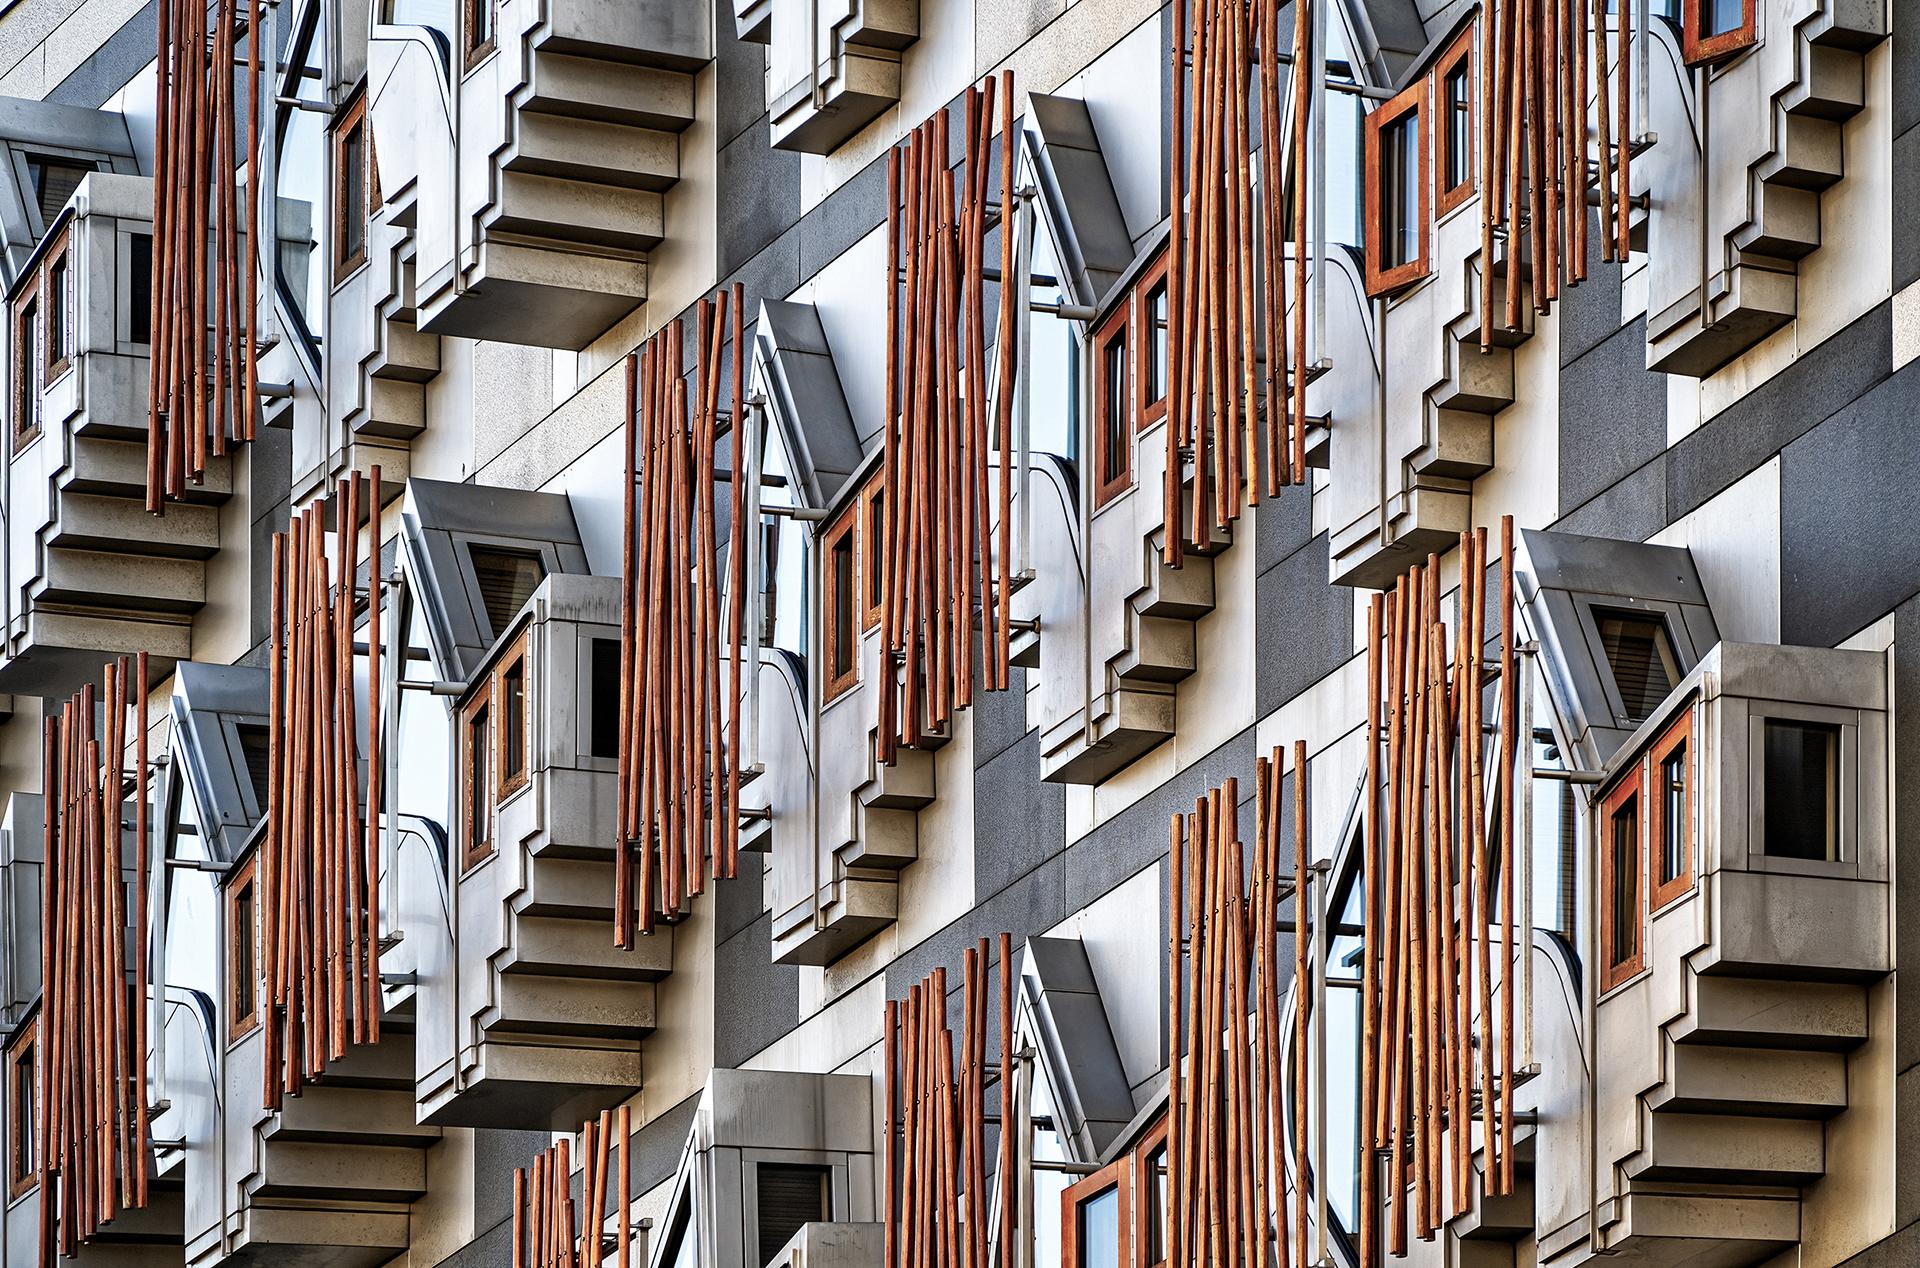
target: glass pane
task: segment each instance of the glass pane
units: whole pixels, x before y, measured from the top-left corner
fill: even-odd
[[[136,343],[150,343],[151,312],[152,236],[148,234],[131,234],[129,240],[128,319],[130,341]]]
[[[1364,114],[1363,98],[1353,93],[1330,91],[1322,94],[1325,124],[1326,166],[1325,228],[1328,244],[1364,249],[1363,204],[1365,179]],[[1356,84],[1343,22],[1329,23],[1328,82]]]
[[[1103,430],[1101,484],[1107,485],[1123,478],[1128,470],[1128,417],[1126,349],[1126,335],[1124,327],[1103,350],[1103,363],[1105,411]]]
[[[1702,37],[1711,37],[1725,34],[1736,30],[1744,25],[1744,0],[1702,0],[1701,9]]]
[[[1604,652],[1628,717],[1637,722],[1650,716],[1670,691],[1680,674],[1663,619],[1651,617],[1633,613],[1596,609],[1595,615]]]
[[[790,516],[762,515],[762,644],[803,656],[807,653],[808,581],[811,531]],[[763,506],[797,506],[792,484],[792,470],[777,426],[766,426],[762,473],[770,482],[763,486]]]
[[[1168,293],[1165,284],[1161,284],[1152,291],[1147,300],[1146,311],[1149,324],[1148,355],[1143,371],[1146,376],[1144,387],[1144,398],[1148,403],[1158,402],[1166,396],[1168,380]]]
[[[1683,741],[1661,763],[1659,775],[1663,800],[1662,813],[1662,834],[1659,879],[1662,885],[1681,877],[1686,867],[1687,813],[1686,792],[1687,748]]]
[[[1167,1191],[1167,1149],[1163,1146],[1153,1152],[1146,1161],[1147,1173],[1143,1183],[1153,1196],[1147,1212],[1147,1252],[1146,1263],[1150,1265],[1162,1263],[1168,1258],[1165,1238]]]
[[[1340,1059],[1338,1054],[1357,1054],[1361,1044],[1361,991],[1330,986],[1325,995],[1326,1042],[1330,1059],[1326,1066],[1328,1140],[1326,1144],[1328,1202],[1336,1223],[1349,1230],[1357,1228],[1360,1163],[1359,1132],[1361,1101],[1360,1071],[1357,1059]],[[1329,982],[1360,977],[1365,917],[1360,872],[1361,853],[1357,840],[1348,845],[1349,872],[1329,904],[1332,937],[1328,945]],[[1309,1108],[1310,1131],[1316,1127]]]
[[[357,124],[346,133],[341,148],[340,160],[343,168],[341,184],[343,205],[340,210],[344,254],[349,259],[363,254],[366,228],[365,159],[365,134],[363,125]]]
[[[469,544],[469,556],[492,637],[497,637],[510,625],[545,576],[544,564],[537,552]]]
[[[1050,452],[1072,460],[1078,457],[1077,440],[1078,367],[1079,349],[1074,324],[1052,313],[1034,312],[1031,316],[1028,366],[1031,408],[1030,445],[1034,452]],[[1044,219],[1038,217],[1030,267],[1033,275],[1059,281],[1060,267]],[[1068,298],[1058,285],[1047,286],[1037,282],[1032,286],[1033,303],[1061,303]]]
[[[1615,811],[1609,827],[1610,835],[1612,886],[1611,910],[1608,914],[1612,938],[1611,967],[1626,963],[1634,958],[1637,953],[1639,925],[1638,904],[1639,882],[1638,871],[1639,847],[1638,807],[1637,798],[1629,800]]]
[[[1535,927],[1562,934],[1571,944],[1577,944],[1579,902],[1578,889],[1578,825],[1582,815],[1572,786],[1559,780],[1536,780],[1533,785],[1532,854],[1532,883]],[[1533,761],[1536,769],[1566,770],[1566,761],[1550,729],[1540,728],[1534,734]],[[1547,712],[1544,687],[1536,686],[1536,713]]]
[[[524,773],[526,764],[526,722],[525,663],[518,662],[504,675],[502,708],[503,708],[505,779],[516,779]]]
[[[1078,1264],[1072,1268],[1120,1268],[1119,1190],[1115,1186],[1079,1204],[1077,1218],[1079,1222],[1077,1233],[1079,1245]]]
[[[834,631],[832,655],[832,674],[836,679],[853,672],[856,625],[853,535],[849,532],[842,535],[832,548],[832,594]]]
[[[488,711],[484,707],[471,716],[467,737],[468,754],[471,770],[471,778],[466,809],[467,821],[467,838],[470,848],[477,850],[485,847],[490,841],[490,806],[489,792],[492,781],[491,747],[489,741]]]
[[[69,291],[70,276],[66,260],[62,258],[50,271],[48,326],[48,361],[55,362],[64,359],[68,352],[67,318],[70,300]]]
[[[1419,254],[1419,191],[1418,187],[1419,115],[1411,112],[1388,126],[1381,137],[1382,266],[1392,268],[1412,262]]]
[[[318,235],[326,196],[325,184],[329,169],[327,115],[314,111],[285,106],[281,112],[275,171],[277,258],[279,280],[297,320],[315,343],[325,340],[324,250]],[[302,100],[323,101],[318,20],[308,22],[296,60],[300,69],[289,87]]]
[[[1764,853],[1770,857],[1810,860],[1837,860],[1837,758],[1839,729],[1836,725],[1769,718],[1764,722]]]
[[[1451,191],[1466,183],[1471,177],[1470,167],[1472,140],[1468,63],[1464,61],[1447,77],[1445,95],[1447,138],[1447,169],[1443,176],[1444,188]]]

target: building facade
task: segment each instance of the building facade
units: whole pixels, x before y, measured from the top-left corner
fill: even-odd
[[[1891,0],[15,0],[0,5],[0,266],[8,320],[0,610],[0,1104],[8,1171],[0,1263],[925,1268],[1646,1264],[1823,1268],[1920,1263],[1920,928],[1902,773],[1920,735],[1920,307],[1920,39]]]

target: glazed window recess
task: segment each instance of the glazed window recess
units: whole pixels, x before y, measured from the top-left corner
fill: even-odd
[[[1436,187],[1434,216],[1442,216],[1464,202],[1473,192],[1475,177],[1474,80],[1473,50],[1476,27],[1470,24],[1434,65],[1433,82],[1438,114],[1434,129]]]
[[[863,632],[878,626],[886,592],[883,564],[884,553],[882,549],[887,529],[885,491],[883,476],[875,475],[861,495],[862,521],[859,529],[860,541],[859,553],[862,597],[861,628]]]
[[[73,352],[73,280],[70,248],[63,230],[61,240],[49,257],[45,269],[44,301],[45,305],[45,337],[46,381],[51,382],[67,369]]]
[[[493,797],[491,720],[492,688],[490,682],[479,690],[464,708],[461,720],[462,802],[461,811],[461,865],[465,871],[493,855]]]
[[[826,655],[822,688],[822,704],[832,701],[858,682],[858,624],[861,612],[858,561],[858,506],[849,506],[822,536],[820,554],[825,572],[822,584],[826,601],[822,615]]]
[[[1142,431],[1166,416],[1169,379],[1168,320],[1168,255],[1164,251],[1136,285],[1135,350],[1138,426]]]
[[[1428,112],[1428,82],[1424,77],[1369,114],[1366,124],[1366,250],[1368,294],[1379,296],[1405,287],[1429,275],[1427,230],[1430,217],[1428,148],[1424,142],[1423,121]]]
[[[1680,18],[1684,61],[1689,65],[1709,64],[1726,59],[1755,45],[1758,39],[1757,22],[1758,0],[1683,0]]]
[[[272,220],[276,241],[274,264],[276,287],[311,357],[325,340],[327,319],[325,255],[320,223],[330,196],[327,116],[316,109],[282,106],[278,114],[272,170],[274,193]],[[312,1],[300,9],[285,72],[280,78],[279,95],[317,104],[326,102],[323,80],[320,4]]]
[[[463,0],[463,50],[466,70],[470,70],[496,48],[496,17],[493,0]]]
[[[490,627],[496,631],[503,631],[509,626],[547,574],[545,564],[539,552],[470,542],[468,546],[468,554],[479,599]]]
[[[1640,762],[1602,801],[1600,817],[1601,879],[1600,910],[1601,990],[1605,992],[1637,975],[1644,966],[1642,931],[1644,908],[1644,762]]]
[[[591,638],[590,656],[589,733],[589,756],[617,760],[619,753],[619,715],[616,703],[619,697],[621,653],[619,639]]]
[[[1604,657],[1627,720],[1636,724],[1651,716],[1683,675],[1665,619],[1656,613],[1595,606],[1592,613]]]
[[[493,693],[498,715],[495,725],[496,746],[495,763],[498,800],[502,801],[528,784],[531,722],[529,687],[529,635],[523,631],[508,652],[504,654],[494,675]]]
[[[1130,380],[1131,319],[1130,303],[1125,301],[1096,335],[1093,344],[1094,399],[1093,406],[1093,504],[1096,510],[1126,490],[1131,484],[1132,401],[1129,390]]]
[[[1670,725],[1653,746],[1649,753],[1651,833],[1652,866],[1650,910],[1657,911],[1688,892],[1693,887],[1695,846],[1694,817],[1694,747],[1692,741],[1692,712],[1691,707]]]
[[[227,884],[227,916],[228,950],[227,961],[228,1041],[232,1042],[251,1032],[258,1024],[258,912],[255,858],[250,858]]]
[[[333,151],[334,199],[333,277],[336,283],[365,264],[370,207],[369,140],[365,111],[367,98],[362,93],[342,114],[335,126]]]
[[[807,1224],[833,1220],[832,1167],[822,1164],[784,1163],[761,1161],[755,1163],[756,1210],[755,1215],[759,1256],[762,1263],[772,1262],[789,1240]]]
[[[1062,1268],[1135,1268],[1131,1256],[1130,1179],[1126,1155],[1068,1188],[1062,1196]]]
[[[97,163],[68,157],[29,154],[26,160],[29,174],[32,180],[36,208],[40,215],[40,231],[52,224],[86,175],[101,169]]]
[[[43,384],[43,363],[40,356],[42,344],[42,307],[37,278],[32,288],[16,300],[12,362],[14,370],[12,446],[16,452],[39,435],[41,419],[41,392]]]
[[[145,345],[151,342],[153,238],[150,233],[133,233],[127,237],[127,341]]]
[[[38,1155],[35,1128],[37,1121],[38,1051],[36,1018],[23,1026],[7,1054],[7,1110],[10,1195],[16,1197],[34,1188],[38,1179]]]
[[[1789,718],[1768,717],[1762,721],[1763,853],[1770,858],[1820,862],[1840,862],[1840,798],[1841,728],[1838,724]]]

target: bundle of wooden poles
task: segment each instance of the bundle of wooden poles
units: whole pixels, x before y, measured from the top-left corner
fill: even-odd
[[[1514,808],[1518,706],[1513,594],[1513,525],[1509,516],[1500,525],[1498,660],[1485,662],[1487,531],[1461,533],[1454,628],[1444,621],[1439,556],[1400,578],[1391,594],[1374,596],[1369,613],[1365,865],[1368,885],[1362,972],[1363,1262],[1374,1262],[1379,1236],[1374,1213],[1384,1211],[1388,1252],[1405,1254],[1409,1222],[1422,1240],[1474,1202],[1474,1119],[1479,1119],[1486,1193],[1496,1196],[1514,1191],[1514,994],[1508,985],[1515,967]],[[1498,688],[1490,814],[1484,738],[1488,731],[1484,695],[1490,676]],[[1492,933],[1496,918],[1505,966],[1496,1012]]]
[[[208,459],[254,437],[258,378],[253,328],[258,268],[258,182],[253,179],[258,153],[262,71],[259,0],[159,0],[155,139],[147,506],[154,514],[203,478]],[[236,50],[245,38],[246,101],[236,94]],[[249,182],[242,188],[235,156],[246,155]],[[243,142],[239,114],[246,112]]]
[[[147,903],[147,654],[107,665],[103,694],[90,683],[45,721],[43,738],[44,878],[42,913],[43,990],[39,1103],[40,1263],[51,1266],[57,1253],[70,1257],[118,1212],[148,1204],[149,1111],[145,1095]],[[124,808],[130,791],[135,799],[131,993],[128,980]],[[132,780],[126,769],[130,708],[135,756]]]
[[[630,947],[637,932],[652,932],[657,914],[676,920],[688,899],[703,892],[710,876],[731,877],[737,871],[739,771],[732,751],[740,720],[744,549],[729,550],[729,612],[725,631],[721,627],[716,504],[716,443],[743,414],[743,293],[739,283],[698,304],[693,388],[683,375],[684,325],[675,320],[647,341],[627,362],[625,523],[622,610],[619,785],[619,848],[616,854],[616,946]],[[732,415],[720,410],[725,338],[732,310]],[[737,470],[731,480],[735,546],[743,545],[744,483]],[[720,666],[722,639],[730,646],[728,692],[722,698]]]
[[[1546,314],[1563,287],[1585,279],[1588,242],[1587,192],[1590,177],[1597,178],[1602,259],[1625,261],[1629,253],[1632,65],[1630,5],[1620,5],[1613,57],[1609,59],[1606,0],[1562,0],[1486,0],[1478,91],[1481,205],[1481,347],[1490,348],[1496,318],[1492,262],[1496,235],[1505,240],[1507,268],[1501,326],[1512,332],[1522,325],[1522,259],[1535,310]],[[1588,166],[1588,101],[1593,102],[1597,162]]]
[[[1232,779],[1197,799],[1192,813],[1172,815],[1168,943],[1170,1053],[1167,1230],[1169,1268],[1215,1264],[1254,1268],[1308,1264],[1306,1185],[1295,1184],[1291,1211],[1287,1201],[1286,1160],[1291,1152],[1297,1177],[1309,1174],[1307,1114],[1296,1111],[1289,1141],[1282,1107],[1291,1094],[1297,1109],[1307,1104],[1309,997],[1298,991],[1290,1050],[1283,1040],[1280,906],[1294,897],[1292,977],[1306,983],[1313,931],[1305,907],[1310,859],[1305,742],[1293,745],[1294,797],[1289,825],[1281,793],[1286,754],[1279,748],[1256,762],[1256,837],[1250,861],[1238,829],[1238,780]],[[1292,862],[1285,863],[1290,833]]]
[[[273,539],[268,823],[261,851],[262,960],[266,984],[263,1104],[273,1110],[354,1044],[379,1042],[382,999],[378,972],[380,831],[382,795],[381,690],[383,667],[380,558],[381,469],[341,478],[330,500],[310,505]],[[367,720],[363,736],[357,717],[355,620],[361,595],[356,576],[364,561],[367,575],[366,668]],[[360,520],[367,519],[367,555],[360,555]],[[361,760],[366,766],[366,793],[362,798]]]
[[[878,705],[878,759],[891,764],[899,745],[916,746],[928,732],[941,733],[956,710],[972,704],[976,671],[973,632],[978,614],[986,688],[1003,689],[1010,683],[1008,625],[1011,588],[1009,530],[1013,318],[1023,289],[1008,282],[1014,272],[1012,233],[1000,232],[996,384],[989,409],[985,293],[987,236],[1004,221],[1007,194],[1013,189],[1013,79],[1009,70],[998,80],[1001,206],[988,202],[997,81],[991,78],[965,94],[963,163],[959,175],[947,165],[949,113],[940,110],[888,154],[888,193],[883,527],[874,557],[883,573],[881,614],[882,666]],[[994,544],[990,494],[997,494],[998,545]],[[997,446],[997,491],[988,487]]]
[[[1206,544],[1261,496],[1305,480],[1305,413],[1306,253],[1300,246],[1307,217],[1307,125],[1312,107],[1307,74],[1291,75],[1291,113],[1282,110],[1282,64],[1307,64],[1313,0],[1295,0],[1290,59],[1281,54],[1280,0],[1174,0],[1168,328],[1168,417],[1164,487],[1164,561],[1177,567],[1186,544]],[[1182,526],[1183,458],[1191,455],[1194,489],[1188,519]],[[1287,279],[1290,262],[1294,297],[1291,341],[1288,334]],[[1284,236],[1293,227],[1296,246],[1289,263]],[[1260,145],[1256,146],[1251,101],[1257,101]],[[1284,124],[1291,124],[1291,142],[1281,141]]]
[[[632,1255],[630,1111],[624,1106],[601,1112],[597,1120],[586,1123],[580,1133],[581,1187],[578,1202],[573,1195],[571,1179],[572,1136],[563,1136],[537,1157],[530,1168],[518,1168],[514,1171],[512,1268],[600,1268],[608,1259],[603,1227],[610,1210],[617,1212],[613,1259],[618,1268],[630,1268]],[[612,1208],[608,1200],[610,1183],[614,1188]],[[612,1157],[618,1151],[617,1171]]]
[[[948,973],[942,966],[911,988],[905,1001],[887,1000],[885,1011],[886,1148],[883,1161],[884,1259],[887,1268],[991,1268],[988,1233],[987,1102],[991,1072],[999,1084],[997,1172],[1002,1181],[998,1228],[999,1264],[1007,1265],[1015,1231],[1014,1200],[1005,1180],[1013,1174],[1014,1110],[1012,1067],[1012,949],[1009,934],[1001,933],[993,947],[985,937],[965,951],[963,970],[963,1022],[957,1058],[948,1021]],[[997,1064],[988,1061],[989,1010],[996,1008],[1000,1047]],[[997,975],[989,952],[998,952]]]

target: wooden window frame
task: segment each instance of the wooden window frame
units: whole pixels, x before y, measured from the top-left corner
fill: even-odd
[[[333,280],[336,285],[367,263],[371,208],[370,130],[366,116],[366,95],[362,92],[341,113],[333,128],[331,140],[334,222],[332,232]],[[347,140],[357,129],[360,134],[360,206],[355,210],[347,208]],[[347,248],[348,215],[357,215],[360,228],[359,248],[350,254]]]
[[[1429,231],[1432,218],[1430,117],[1428,77],[1422,76],[1400,93],[1368,114],[1365,131],[1365,192],[1364,219],[1367,295],[1380,296],[1408,286],[1430,275]],[[1412,181],[1418,196],[1415,258],[1389,269],[1380,266],[1384,247],[1381,167],[1383,134],[1412,114],[1420,130],[1416,140],[1416,169]]]
[[[231,1044],[259,1027],[261,998],[259,929],[260,917],[260,896],[256,881],[257,855],[247,860],[227,881],[225,897],[227,938],[226,981],[227,1040]],[[241,1013],[238,990],[242,980],[236,975],[240,961],[240,938],[244,935],[252,941],[252,952],[247,961],[252,968],[254,979],[250,984],[247,1011]],[[249,891],[253,893],[252,927],[242,931],[239,913],[241,895]]]
[[[1650,818],[1649,847],[1650,862],[1656,852],[1662,860],[1665,854],[1667,798],[1663,769],[1677,748],[1684,752],[1684,783],[1681,864],[1679,872],[1670,881],[1660,881],[1657,868],[1650,867],[1647,883],[1651,891],[1650,912],[1658,912],[1693,889],[1696,866],[1696,847],[1694,825],[1697,750],[1693,743],[1693,711],[1690,706],[1662,734],[1649,751],[1649,795],[1646,808]]]
[[[462,0],[462,14],[461,35],[464,52],[464,70],[470,72],[496,49],[498,12],[495,0]],[[480,14],[484,11],[488,15],[487,38],[479,41],[474,38]]]
[[[841,512],[820,537],[817,552],[821,577],[823,655],[821,664],[822,704],[830,703],[857,684],[859,675],[859,642],[863,603],[860,539],[857,531],[861,509],[860,498]],[[834,556],[844,540],[849,550],[852,591],[846,610],[849,619],[843,628],[841,598],[833,566]],[[846,642],[848,668],[845,673],[836,675],[834,667],[844,638]]]
[[[493,673],[493,695],[497,707],[490,718],[493,734],[495,801],[496,806],[529,784],[532,759],[533,736],[532,713],[532,679],[530,655],[530,629],[523,629],[499,660]],[[506,681],[508,673],[517,666],[521,673],[522,699],[518,720],[521,729],[523,746],[521,768],[516,774],[509,775],[507,765],[507,747],[509,732],[505,710],[507,702]]]
[[[1120,394],[1120,403],[1130,415],[1134,413],[1134,388],[1132,298],[1131,293],[1098,330],[1092,342],[1093,407],[1090,418],[1093,463],[1089,474],[1093,485],[1093,506],[1096,511],[1133,486],[1132,438],[1137,430],[1131,417],[1118,429],[1122,448],[1117,474],[1110,478],[1103,476],[1108,467],[1108,420],[1112,391],[1107,375],[1107,358],[1112,348],[1119,347],[1125,378]]]
[[[16,1199],[38,1187],[41,1166],[37,1148],[31,1160],[22,1157],[22,1140],[37,1146],[38,1104],[40,1082],[38,1021],[37,1016],[21,1026],[9,1043],[5,1055],[8,1134],[7,1142],[9,1190],[10,1198]],[[22,1097],[21,1062],[24,1055],[29,1060],[24,1110],[20,1103]]]
[[[1144,1135],[1129,1152],[1133,1173],[1133,1250],[1138,1261],[1136,1268],[1164,1268],[1166,1257],[1148,1261],[1144,1258],[1152,1244],[1152,1222],[1157,1210],[1156,1178],[1151,1165],[1154,1155],[1167,1146],[1169,1134],[1169,1120],[1163,1112],[1157,1124]],[[1162,1226],[1163,1251],[1168,1249],[1166,1242],[1167,1228]],[[1172,1196],[1173,1178],[1169,1176],[1169,1201]]]
[[[44,370],[42,389],[70,368],[74,352],[75,334],[73,320],[76,311],[73,301],[76,282],[68,228],[63,228],[44,259],[39,290],[42,296],[42,318]],[[63,345],[57,357],[52,337],[52,318],[57,305],[59,311]],[[66,274],[64,293],[53,286],[56,267],[64,267]]]
[[[1470,23],[1435,63],[1432,73],[1431,100],[1437,103],[1433,132],[1433,178],[1435,183],[1432,214],[1435,219],[1445,215],[1468,200],[1474,192],[1477,181],[1476,161],[1478,140],[1475,129],[1477,89],[1473,54],[1476,24]],[[1465,71],[1467,125],[1464,179],[1452,188],[1442,188],[1453,156],[1451,143],[1453,118],[1447,87],[1449,79],[1463,66]]]
[[[1078,1214],[1083,1205],[1111,1189],[1117,1193],[1116,1235],[1120,1240],[1116,1259],[1121,1268],[1132,1268],[1135,1232],[1132,1211],[1133,1166],[1131,1150],[1099,1170],[1090,1174],[1063,1190],[1060,1228],[1061,1268],[1079,1268],[1081,1247]]]
[[[861,629],[863,633],[878,626],[886,599],[884,562],[882,548],[885,484],[883,472],[872,477],[860,495],[861,517],[858,560],[861,578],[867,583],[861,587]]]
[[[1708,64],[1723,60],[1757,44],[1757,0],[1742,0],[1742,22],[1735,28],[1714,36],[1700,36],[1700,25],[1706,7],[1713,0],[1683,0],[1681,25],[1684,63],[1689,66]]]
[[[12,425],[10,431],[12,452],[18,454],[40,435],[40,397],[44,387],[42,352],[44,345],[44,307],[40,272],[35,270],[15,298],[11,309],[9,337],[12,345],[12,363],[15,375],[11,388]],[[26,317],[29,307],[39,316],[35,337],[29,338],[26,328]]]
[[[496,850],[493,821],[496,800],[489,780],[476,780],[476,753],[492,754],[493,682],[489,677],[460,710],[459,750],[462,798],[458,819],[460,827],[461,867],[463,873],[492,857]],[[485,801],[487,823],[475,824],[476,784]],[[476,742],[475,731],[484,727],[488,733]]]
[[[1168,404],[1166,394],[1149,401],[1149,370],[1152,364],[1154,335],[1151,300],[1154,291],[1168,286],[1169,253],[1163,249],[1157,260],[1142,274],[1127,301],[1136,307],[1134,360],[1131,368],[1133,393],[1136,399],[1135,431],[1144,431],[1166,416]],[[1169,371],[1173,351],[1169,342]],[[1169,321],[1171,314],[1171,294],[1169,290]]]
[[[1598,857],[1599,902],[1600,990],[1604,993],[1639,975],[1645,968],[1648,828],[1646,762],[1644,758],[1636,762],[1632,771],[1609,791],[1602,801],[1596,845]],[[1631,955],[1620,958],[1614,936],[1614,902],[1618,880],[1614,869],[1613,823],[1628,802],[1634,802],[1636,840],[1633,847],[1637,861],[1634,902],[1634,945]]]

